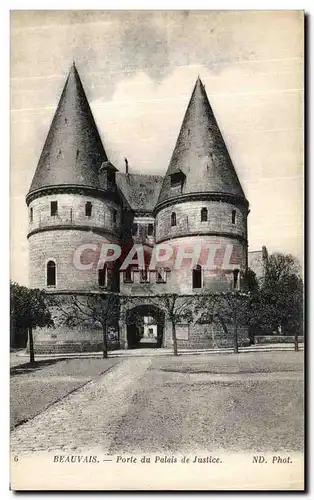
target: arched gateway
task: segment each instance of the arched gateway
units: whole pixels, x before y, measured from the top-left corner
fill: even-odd
[[[149,304],[140,304],[128,309],[125,313],[125,331],[126,343],[125,347],[129,349],[140,348],[158,348],[163,347],[164,343],[165,313],[155,305]]]

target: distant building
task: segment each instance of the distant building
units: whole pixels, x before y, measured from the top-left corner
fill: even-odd
[[[263,246],[261,251],[252,251],[248,252],[248,266],[251,270],[255,272],[256,276],[256,277],[259,282],[264,279],[265,275],[266,267],[268,259],[268,254],[267,250],[265,246]]]
[[[132,297],[131,310],[142,316],[146,336],[152,333],[144,318],[155,317],[154,335],[158,347],[171,345],[171,332],[162,312],[147,302],[147,295],[175,292],[181,295],[200,293],[204,290],[219,292],[239,288],[243,274],[249,264],[257,274],[262,274],[263,259],[254,252],[248,254],[247,221],[249,206],[201,81],[197,79],[168,168],[164,176],[130,173],[129,161],[125,158],[125,172],[119,172],[109,159],[102,143],[77,70],[73,63],[66,82],[26,199],[29,212],[29,283],[31,287],[39,287],[59,296],[65,296],[72,293],[84,294],[112,290]],[[127,249],[135,243],[144,245],[146,259],[150,257],[154,244],[167,243],[175,248],[216,245],[222,248],[232,247],[232,257],[239,269],[225,270],[220,265],[224,257],[224,251],[216,254],[217,272],[209,271],[200,265],[191,270],[187,267],[176,270],[161,267],[151,272],[148,267],[141,270],[136,266],[130,266],[124,271],[108,266],[98,269],[96,265],[84,270],[77,269],[73,264],[73,255],[78,247],[92,244],[98,245],[116,243]],[[52,331],[41,329],[36,338],[36,349],[61,351],[74,350],[100,350],[101,333],[87,329],[56,328]],[[178,346],[193,347],[209,347],[213,345],[212,325],[178,325]],[[120,324],[111,336],[116,347],[133,347],[137,345],[136,327],[130,322],[125,325]]]

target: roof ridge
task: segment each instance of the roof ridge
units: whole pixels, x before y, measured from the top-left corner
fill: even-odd
[[[116,173],[118,174],[116,175],[134,176],[151,177],[159,177],[163,178],[165,176],[161,174],[139,173],[137,172],[124,172],[120,171]]]

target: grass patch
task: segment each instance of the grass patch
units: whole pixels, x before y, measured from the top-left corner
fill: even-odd
[[[100,359],[90,358],[55,360],[43,360],[39,361],[34,365],[25,364],[14,367],[10,385],[10,425],[11,429],[27,421],[42,412],[53,404],[84,385],[94,378],[105,372],[115,365],[121,360],[117,358]]]

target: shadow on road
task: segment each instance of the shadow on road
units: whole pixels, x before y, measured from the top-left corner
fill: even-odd
[[[49,359],[47,360],[43,360],[35,361],[35,364],[32,364],[29,362],[24,363],[10,368],[10,376],[14,376],[19,375],[31,373],[35,371],[39,370],[50,365],[56,364],[56,363],[60,361],[60,359]]]

